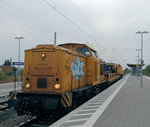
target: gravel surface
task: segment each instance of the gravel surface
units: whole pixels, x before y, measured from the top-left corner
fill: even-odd
[[[12,109],[10,109],[0,112],[0,127],[13,127],[18,125],[23,122],[28,121],[26,120],[31,119],[31,116],[25,116],[27,115],[19,116],[17,115],[16,111]]]

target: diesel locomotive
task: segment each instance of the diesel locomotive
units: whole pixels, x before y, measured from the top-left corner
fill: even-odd
[[[46,114],[50,114],[54,112],[59,112],[72,109],[93,96],[97,94],[103,89],[107,87],[118,80],[122,77],[122,66],[118,64],[106,63],[99,58],[97,53],[95,50],[84,44],[70,43],[65,43],[67,44],[62,44],[58,46],[52,45],[37,45],[36,48],[25,50],[24,72],[23,77],[23,91],[16,94],[17,102],[16,108],[18,115],[27,114],[37,115]]]

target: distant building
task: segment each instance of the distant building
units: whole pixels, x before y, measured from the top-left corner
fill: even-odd
[[[10,66],[2,65],[0,66],[0,70],[7,69],[11,69],[11,67]]]

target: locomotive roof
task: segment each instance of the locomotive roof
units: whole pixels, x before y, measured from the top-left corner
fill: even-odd
[[[58,46],[56,46],[52,44],[40,44],[35,47],[36,48],[29,49],[26,51],[31,50],[42,49],[46,48],[44,49],[55,49],[66,50],[64,51],[68,50],[68,49]]]
[[[51,44],[40,44],[36,46],[36,48],[25,50],[26,51],[34,51],[42,49],[51,49],[62,50],[72,54],[77,55],[84,57],[84,56],[76,52],[73,52],[72,50],[59,46],[58,46]]]
[[[74,43],[63,43],[65,44],[60,44],[57,46],[70,45],[79,45],[84,47],[88,47],[89,48],[95,52],[97,52],[97,51],[86,44]]]
[[[120,64],[112,63],[105,63],[108,65],[120,66],[122,66]]]

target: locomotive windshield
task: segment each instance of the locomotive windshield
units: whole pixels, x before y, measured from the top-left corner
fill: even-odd
[[[91,55],[88,48],[86,47],[79,47],[75,49],[77,50],[76,51],[80,53],[85,56],[91,56]]]
[[[97,52],[96,52],[92,50],[91,51],[92,53],[95,58],[99,58]]]

